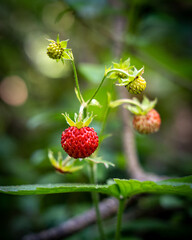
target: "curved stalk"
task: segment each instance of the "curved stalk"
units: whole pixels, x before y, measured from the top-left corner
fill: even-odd
[[[104,75],[104,76],[95,92],[94,93],[93,95],[88,102],[87,105],[89,105],[92,100],[96,95],[100,89],[102,85],[104,82],[104,81],[110,73],[115,72],[117,72],[125,74],[127,77],[128,78],[133,75],[128,74],[126,71],[119,69],[112,69],[108,71],[106,75]]]
[[[136,106],[138,106],[142,111],[142,108],[140,104],[140,103],[135,102],[134,100],[128,99],[120,99],[118,100],[112,101],[110,104],[111,108],[112,106],[113,108],[118,106],[124,103],[127,103],[132,104]]]

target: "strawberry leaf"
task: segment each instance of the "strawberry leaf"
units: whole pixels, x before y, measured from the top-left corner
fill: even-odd
[[[192,193],[192,176],[186,177],[173,179],[169,179],[161,181],[156,182],[150,181],[142,181],[131,179],[132,180],[122,179],[116,179],[108,184],[104,185],[77,184],[59,184],[31,185],[9,186],[0,186],[0,192],[2,193],[18,195],[24,195],[47,194],[63,193],[76,192],[98,192],[106,194],[113,196],[117,198],[125,198],[133,196],[139,194],[143,193],[158,194],[174,194],[186,196],[191,197]]]

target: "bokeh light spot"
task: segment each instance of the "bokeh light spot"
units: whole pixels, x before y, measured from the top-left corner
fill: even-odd
[[[28,95],[28,92],[27,87],[24,81],[24,80],[17,76],[10,76],[5,78],[4,78],[0,84],[0,96],[3,101],[8,104],[14,106],[19,106],[23,104],[24,104],[27,99]]]

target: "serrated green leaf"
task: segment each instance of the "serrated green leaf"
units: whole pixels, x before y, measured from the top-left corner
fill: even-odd
[[[143,193],[158,194],[174,194],[192,197],[192,176],[182,178],[170,179],[156,182],[150,181],[140,181],[132,179],[131,180],[123,179],[114,179],[114,183],[111,183],[107,185],[100,185],[78,184],[56,184],[34,185],[7,186],[0,186],[0,192],[3,193],[19,195],[23,195],[46,194],[62,193],[75,192],[98,192],[106,194],[113,196],[117,198],[126,198],[134,195]]]
[[[117,183],[120,190],[120,195],[121,195],[125,198],[138,194],[143,193],[165,194],[175,194],[187,196],[192,196],[192,175],[188,177],[175,179],[170,179],[162,181],[155,182],[151,181],[146,181],[140,182],[142,181],[134,180],[115,179],[113,180]]]

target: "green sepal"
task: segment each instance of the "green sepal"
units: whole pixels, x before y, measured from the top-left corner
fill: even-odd
[[[105,71],[104,76],[107,76],[108,72],[111,70],[112,66],[111,65],[108,69],[105,65]]]
[[[57,36],[57,43],[60,43],[59,34]]]
[[[67,113],[64,114],[63,112],[62,114],[65,118],[65,119],[68,124],[68,125],[73,126],[75,126],[77,124],[72,120],[71,119]]]
[[[67,44],[69,40],[68,38],[67,40],[61,41],[60,44],[62,48],[66,49],[67,48]]]
[[[107,169],[109,166],[113,166],[113,167],[116,165],[108,161],[102,159],[102,157],[98,157],[96,158],[86,158],[84,159],[92,162],[93,162],[97,164],[104,164],[104,165]]]
[[[78,88],[75,88],[75,92],[76,96],[80,103],[81,103],[81,98],[79,93],[77,89]]]
[[[83,124],[84,128],[85,126],[89,126],[89,125],[92,121],[94,117],[92,112],[90,116],[88,113],[87,117],[83,120]]]
[[[131,112],[136,115],[145,115],[151,110],[154,108],[157,102],[157,99],[155,99],[152,101],[150,101],[145,95],[141,104],[137,98],[133,98],[132,101],[131,105],[126,106],[127,109]]]
[[[53,152],[50,150],[48,150],[48,157],[51,163],[54,167],[57,167],[57,163],[58,165],[57,161],[53,155]]]
[[[79,129],[83,127],[88,127],[91,122],[92,122],[93,118],[94,118],[93,113],[91,115],[87,114],[86,118],[85,118],[81,120],[79,120],[79,116],[76,112],[74,115],[74,121],[71,119],[67,113],[64,114],[63,112],[62,114],[65,118],[65,119],[69,126],[73,126],[79,128]]]
[[[92,99],[89,105],[94,106],[100,107],[101,108],[102,107],[100,103],[95,99]]]
[[[58,152],[57,161],[56,158],[54,156],[52,151],[50,150],[48,150],[48,157],[52,165],[58,172],[63,174],[68,173],[72,173],[77,171],[83,168],[82,164],[81,166],[74,166],[74,162],[69,163],[70,160],[71,162],[71,157],[67,156],[64,160],[61,153],[62,152]],[[73,162],[73,159],[72,160]]]
[[[134,67],[133,76],[135,77],[133,78],[141,76],[144,72],[144,67],[143,67],[139,70],[138,70]]]

